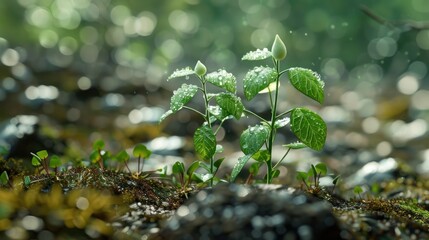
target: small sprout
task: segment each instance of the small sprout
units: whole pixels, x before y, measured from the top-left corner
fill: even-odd
[[[146,159],[150,157],[152,153],[147,147],[141,144],[138,144],[134,147],[133,152],[133,156],[138,158],[138,165],[137,172],[137,176],[140,175],[143,170],[143,168],[144,162],[141,163],[141,169],[140,167],[140,163],[142,159]]]
[[[104,164],[103,162],[104,158],[108,156],[104,150],[105,144],[103,140],[96,140],[93,144],[93,151],[90,156],[91,162],[94,163],[98,163],[101,170],[104,170]]]
[[[278,61],[282,60],[286,57],[287,53],[287,50],[285,45],[281,39],[277,34],[273,43],[271,52],[274,59]]]
[[[50,160],[49,167],[54,168],[55,175],[59,174],[58,173],[58,169],[62,164],[60,157],[56,155],[53,155]]]
[[[199,77],[201,77],[206,74],[207,70],[206,66],[199,61],[198,61],[195,66],[194,71]]]
[[[307,172],[299,171],[297,171],[296,179],[303,182],[307,188],[308,190],[310,187],[308,182],[308,178],[309,176]]]
[[[120,151],[116,156],[116,160],[119,162],[120,162],[124,163],[128,171],[131,173],[131,171],[127,163],[129,161],[130,157],[126,151],[124,150]]]
[[[340,179],[340,175],[339,175],[335,177],[332,182],[333,184],[333,186],[332,193],[336,192],[335,191],[336,186]]]
[[[48,174],[50,173],[49,169],[49,165],[48,152],[46,150],[42,150],[35,153],[37,154],[31,153],[32,157],[32,165],[36,167],[41,166],[46,172]]]
[[[9,185],[11,188],[11,185],[9,177],[6,171],[3,171],[1,175],[0,176],[0,181],[1,185],[5,185],[3,186]]]
[[[31,183],[31,180],[29,176],[24,176],[23,181],[23,183],[25,187],[29,187]]]
[[[363,190],[361,186],[357,185],[358,186],[355,186],[353,190],[354,194],[355,194],[359,195],[359,197],[361,200],[362,198],[360,194],[364,191]]]

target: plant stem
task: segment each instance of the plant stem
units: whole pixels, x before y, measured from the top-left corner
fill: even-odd
[[[281,159],[277,162],[273,168],[274,169],[281,163],[288,154],[290,152],[291,148],[288,148],[288,149]]]
[[[268,126],[269,124],[269,122],[265,120],[265,119],[261,117],[257,114],[249,110],[245,109],[244,108],[244,112],[248,113],[256,117],[263,122],[265,122]]]
[[[205,118],[205,115],[199,111],[193,108],[187,106],[183,106],[183,108],[190,110],[200,115]]]
[[[275,134],[276,130],[275,127],[276,117],[277,107],[278,97],[279,79],[280,75],[279,74],[279,61],[275,60],[274,61],[274,62],[277,74],[276,81],[276,87],[274,95],[274,99],[272,107],[270,127],[270,132],[268,142],[268,151],[270,155],[268,156],[270,156],[267,162],[267,184],[271,183],[272,181],[273,176],[272,155],[273,146],[275,138]]]
[[[207,91],[206,82],[204,77],[203,75],[200,79],[202,84],[202,90],[205,106],[205,115],[204,117],[209,127],[211,128],[212,126],[210,118],[209,105],[209,100],[210,100],[207,95]],[[214,170],[214,159],[212,155],[210,158],[210,174],[213,174]],[[213,185],[213,176],[210,180],[210,187],[214,186]]]

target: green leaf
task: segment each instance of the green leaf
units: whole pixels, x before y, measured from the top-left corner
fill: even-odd
[[[242,60],[251,60],[249,61],[261,60],[266,59],[272,56],[271,52],[266,48],[262,49],[257,49],[257,50],[246,53],[242,58]]]
[[[280,174],[280,170],[279,169],[275,169],[272,174],[272,177],[273,179],[278,177]]]
[[[188,178],[189,176],[190,178],[199,167],[200,166],[200,162],[198,161],[194,161],[189,167],[187,171]]]
[[[172,168],[173,175],[174,174],[179,174],[183,175],[185,172],[185,168],[183,163],[178,161],[176,162],[175,162]]]
[[[260,167],[264,164],[261,162],[255,162],[253,163],[252,163],[249,169],[250,174],[253,174],[251,175],[256,176],[258,174]]]
[[[193,175],[193,179],[194,179],[198,182],[206,183],[207,182],[213,178],[213,174],[207,173],[202,174],[198,173],[195,172]]]
[[[252,158],[259,162],[263,162],[261,163],[268,161],[270,158],[270,154],[268,150],[259,150],[261,151],[257,151],[254,155],[253,153]]]
[[[292,110],[291,119],[291,129],[301,142],[313,149],[319,151],[322,149],[325,143],[327,133],[327,129],[326,124],[320,116],[312,111],[305,108],[296,108]]]
[[[205,78],[206,80],[214,85],[224,89],[232,93],[236,93],[236,79],[234,75],[222,69],[218,70],[218,71],[207,74]]]
[[[204,125],[197,129],[194,134],[194,144],[195,150],[200,157],[204,160],[210,160],[216,152],[216,138],[213,131],[208,125],[204,124]]]
[[[311,70],[303,68],[290,68],[288,71],[288,76],[292,85],[298,90],[302,93],[316,101],[323,104],[324,98],[324,92],[323,90],[324,86],[324,82],[321,80],[319,75]]]
[[[31,152],[30,154],[33,156],[31,162],[32,160],[32,165],[35,166],[40,166],[42,162],[42,160],[38,155]]]
[[[315,167],[318,174],[322,174],[320,175],[323,176],[327,174],[327,168],[326,164],[322,163],[317,163]]]
[[[225,112],[229,115],[233,115],[237,120],[240,119],[244,109],[244,107],[242,103],[240,98],[230,93],[222,93],[217,96],[216,97],[216,101],[221,108]]]
[[[234,182],[236,178],[243,168],[247,162],[252,156],[253,155],[247,155],[240,157],[237,162],[234,166],[232,171],[231,174],[230,178],[230,182]]]
[[[226,158],[221,158],[219,159],[214,162],[215,172],[217,171],[222,163],[225,159]]]
[[[0,156],[4,156],[3,157],[7,155],[9,152],[9,150],[4,146],[0,145]]]
[[[307,172],[297,171],[296,179],[300,181],[302,181],[306,182],[309,176],[308,176]]]
[[[332,182],[334,186],[335,185],[338,183],[338,182],[340,178],[340,175],[339,175],[335,177]]]
[[[130,157],[126,151],[124,150],[120,151],[116,156],[116,160],[119,162],[127,162],[130,158]]]
[[[60,157],[56,155],[53,155],[50,160],[49,165],[52,168],[56,168],[61,166],[62,164]]]
[[[286,126],[288,123],[289,125],[290,119],[289,117],[285,117],[285,118],[278,119],[276,120],[274,125],[276,129]]]
[[[293,149],[300,149],[305,148],[308,146],[301,142],[293,142],[295,143],[291,143],[283,145],[285,147]]]
[[[240,141],[240,146],[242,151],[247,155],[252,155],[259,151],[269,136],[269,129],[265,126],[261,125],[257,125],[255,126],[249,127],[241,134]]]
[[[173,113],[177,112],[178,111],[193,98],[196,93],[197,93],[198,87],[195,85],[182,84],[182,86],[173,92],[173,95],[171,99],[170,108]]]
[[[31,184],[31,180],[29,176],[24,176],[23,181],[25,186],[27,187]]]
[[[361,186],[358,185],[354,187],[353,191],[354,193],[359,195],[359,194],[363,192],[363,190]]]
[[[229,118],[232,118],[233,116],[229,114],[223,109],[219,106],[208,106],[208,110],[217,120],[221,121],[225,120]]]
[[[42,160],[47,158],[48,156],[48,152],[46,150],[43,150],[39,151],[36,153],[38,157],[39,156],[41,160],[42,158]]]
[[[9,183],[9,177],[6,171],[3,171],[1,175],[0,176],[0,183],[3,185],[5,185]]]
[[[136,157],[140,157],[146,159],[150,157],[152,153],[145,145],[141,144],[138,144],[134,147],[133,152],[133,156]]]
[[[167,79],[167,81],[172,79],[175,78],[183,77],[191,75],[195,73],[190,67],[185,67],[187,68],[180,69],[176,69]]]
[[[92,163],[96,163],[101,160],[102,160],[102,158],[98,152],[97,150],[93,150],[90,155],[90,159]]]
[[[223,146],[219,144],[216,145],[216,149],[215,153],[222,153],[224,150]]]
[[[160,123],[166,119],[166,118],[172,114],[173,114],[173,111],[171,110],[169,110],[166,112],[160,117],[159,122]]]
[[[272,82],[276,81],[277,77],[277,73],[275,69],[268,67],[260,66],[254,68],[248,72],[245,76],[243,81],[244,83],[244,91],[245,97],[247,100],[251,100],[253,98],[262,90],[268,87]]]
[[[105,144],[103,140],[96,140],[93,144],[93,150],[98,150],[96,151],[102,150],[105,146]]]

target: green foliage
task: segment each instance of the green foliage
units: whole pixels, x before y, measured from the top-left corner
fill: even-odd
[[[137,175],[140,175],[143,170],[143,161],[142,164],[140,164],[142,159],[146,159],[150,157],[152,153],[147,147],[142,144],[138,144],[134,147],[133,152],[133,156],[136,157],[137,157],[138,162]]]
[[[358,185],[354,187],[353,190],[354,194],[358,195],[359,197],[360,198],[361,198],[361,194],[363,191],[362,187]]]
[[[5,171],[4,170],[0,176],[0,184],[5,186],[6,185],[10,184],[9,181],[9,177],[7,172]]]
[[[161,122],[168,116],[184,108],[196,112],[204,118],[204,124],[194,132],[194,144],[196,153],[205,161],[210,163],[209,167],[204,168],[209,172],[205,175],[197,175],[201,181],[211,177],[211,185],[213,182],[214,176],[217,169],[214,165],[214,156],[217,152],[216,131],[212,124],[218,120],[220,128],[224,121],[232,117],[238,120],[246,113],[257,117],[262,123],[247,127],[240,137],[240,148],[245,155],[239,158],[231,173],[230,180],[234,181],[245,165],[252,158],[258,162],[267,164],[267,173],[264,179],[267,183],[271,183],[280,173],[277,168],[278,164],[284,159],[291,149],[298,149],[306,147],[316,150],[322,150],[326,139],[326,125],[322,118],[311,110],[302,107],[294,108],[282,113],[277,114],[277,107],[281,76],[286,73],[292,85],[301,93],[320,103],[324,100],[323,84],[318,74],[308,69],[295,67],[284,70],[280,70],[280,63],[287,55],[287,49],[283,42],[277,34],[270,51],[266,48],[252,51],[244,55],[242,60],[257,61],[272,58],[273,66],[257,66],[247,72],[243,78],[244,96],[249,101],[261,93],[268,93],[271,110],[271,119],[266,119],[245,108],[240,99],[236,94],[236,80],[233,74],[220,70],[206,74],[207,69],[199,60],[193,70],[189,67],[174,71],[167,80],[180,77],[188,79],[190,75],[196,75],[202,87],[190,84],[183,84],[180,88],[173,92],[169,110],[160,118]],[[276,164],[272,164],[272,149],[278,129],[286,127],[290,122],[292,131],[301,142],[283,145],[288,149],[282,159]],[[186,106],[194,97],[199,89],[202,94],[205,109],[202,111]],[[222,89],[222,92],[208,93],[206,83],[209,83]],[[256,176],[262,164],[252,164],[251,175]],[[316,169],[319,175],[324,174],[323,169]],[[217,105],[210,104],[212,99],[216,99]],[[290,113],[290,117],[283,116]]]
[[[48,174],[50,173],[49,166],[48,152],[45,150],[41,150],[36,153],[37,154],[31,153],[32,157],[33,156],[31,161],[33,166],[37,167],[41,166],[46,172]]]
[[[301,171],[297,171],[296,179],[303,182],[307,189],[311,189],[312,185],[311,182],[312,184],[313,182],[313,187],[316,189],[320,187],[320,179],[322,176],[326,176],[328,171],[326,164],[322,163],[317,163],[316,165],[310,164],[310,169],[306,172]],[[334,186],[336,185],[339,178],[339,176],[338,176],[334,178],[333,182]],[[312,182],[311,181],[312,178]]]

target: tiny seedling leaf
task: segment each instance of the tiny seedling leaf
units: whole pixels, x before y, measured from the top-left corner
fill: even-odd
[[[315,165],[315,166],[317,173],[323,176],[327,174],[327,168],[326,164],[322,163],[319,163]]]
[[[305,108],[296,108],[292,110],[291,119],[291,129],[301,142],[313,149],[319,151],[322,149],[325,143],[327,133],[327,129],[326,124],[320,116],[312,111]]]
[[[358,185],[354,187],[353,192],[356,194],[361,195],[359,194],[363,192],[363,191],[362,187]]]
[[[50,159],[49,166],[52,168],[56,168],[61,166],[62,164],[60,157],[56,155],[53,155]]]
[[[94,150],[98,151],[103,149],[105,146],[105,144],[103,140],[96,140],[93,144],[93,150]]]
[[[230,178],[230,182],[234,182],[236,178],[243,168],[248,161],[252,156],[253,155],[247,155],[240,157],[237,162],[234,166],[232,171],[231,174]]]
[[[32,160],[32,165],[35,166],[40,166],[42,164],[42,160],[38,155],[31,152],[32,157],[33,155]]]
[[[335,185],[336,185],[340,179],[340,175],[339,175],[335,177],[332,182],[334,186]]]
[[[195,172],[192,177],[194,177],[192,178],[198,182],[200,182],[204,183],[208,181],[213,178],[213,174],[207,173],[202,174],[198,173]]]
[[[0,176],[0,181],[2,185],[5,185],[9,183],[9,177],[6,171],[3,171],[1,175]]]
[[[204,124],[204,125],[197,129],[194,134],[194,144],[195,150],[200,157],[204,160],[210,160],[211,156],[212,158],[216,151],[216,138],[213,131],[208,125]]]
[[[251,51],[245,54],[242,58],[242,60],[248,60],[252,61],[259,60],[263,60],[268,58],[272,56],[271,52],[266,48],[262,49],[258,49],[254,51]]]
[[[232,93],[236,93],[236,79],[234,75],[222,69],[218,70],[218,71],[207,74],[205,78],[206,80],[214,85],[224,89]]]
[[[307,172],[299,171],[297,171],[296,179],[300,181],[302,181],[306,182],[308,178],[309,177]]]
[[[272,174],[272,178],[277,178],[280,174],[280,170],[279,169],[275,169]]]
[[[185,168],[183,163],[178,161],[176,162],[175,162],[172,168],[173,175],[174,174],[179,174],[183,175],[185,172]]]
[[[39,151],[36,153],[39,158],[42,159],[42,160],[47,158],[48,156],[48,152],[46,150],[43,150]]]
[[[116,156],[116,160],[119,162],[127,162],[130,158],[130,157],[126,151],[124,150],[120,151]]]
[[[265,126],[261,125],[257,125],[255,126],[249,127],[241,134],[240,141],[240,147],[244,154],[248,155],[252,155],[258,151],[263,145],[267,139],[269,135],[269,129]]]
[[[295,143],[291,143],[283,145],[285,147],[293,149],[300,149],[305,148],[308,146],[301,142],[293,142]]]
[[[217,96],[216,97],[216,101],[223,111],[230,115],[234,116],[236,119],[240,119],[244,109],[244,107],[242,103],[240,98],[230,93],[222,93]]]
[[[23,180],[25,188],[26,187],[27,187],[31,184],[31,180],[29,176],[24,176]]]
[[[200,162],[198,161],[196,161],[192,163],[189,167],[187,171],[188,178],[189,176],[190,178],[199,167],[200,166]]]
[[[245,97],[248,101],[249,100],[253,99],[260,91],[266,88],[271,84],[269,83],[275,82],[277,78],[277,73],[275,69],[268,67],[260,66],[254,68],[248,72],[245,76],[243,81],[244,83],[244,91]]]
[[[93,150],[95,151],[92,151],[90,155],[90,159],[92,163],[96,163],[102,159],[98,151],[97,150]]]
[[[324,82],[321,80],[319,75],[311,70],[303,68],[292,68],[288,70],[288,76],[292,85],[298,90],[302,93],[316,101],[323,104],[324,98],[324,92],[323,90],[324,86]]]
[[[192,99],[197,92],[198,88],[196,85],[188,84],[182,84],[182,86],[173,92],[173,97],[172,95],[170,106],[170,110],[174,113],[178,111],[186,104]]]
[[[183,77],[191,75],[195,73],[190,67],[185,67],[187,68],[179,69],[175,70],[167,79],[167,81],[172,79],[175,78]]]
[[[264,164],[261,162],[256,162],[252,163],[249,169],[249,172],[254,176],[256,176],[258,174],[260,167]]]
[[[152,153],[145,145],[141,144],[138,144],[134,147],[133,152],[133,156],[136,157],[140,157],[146,159],[150,157]]]

